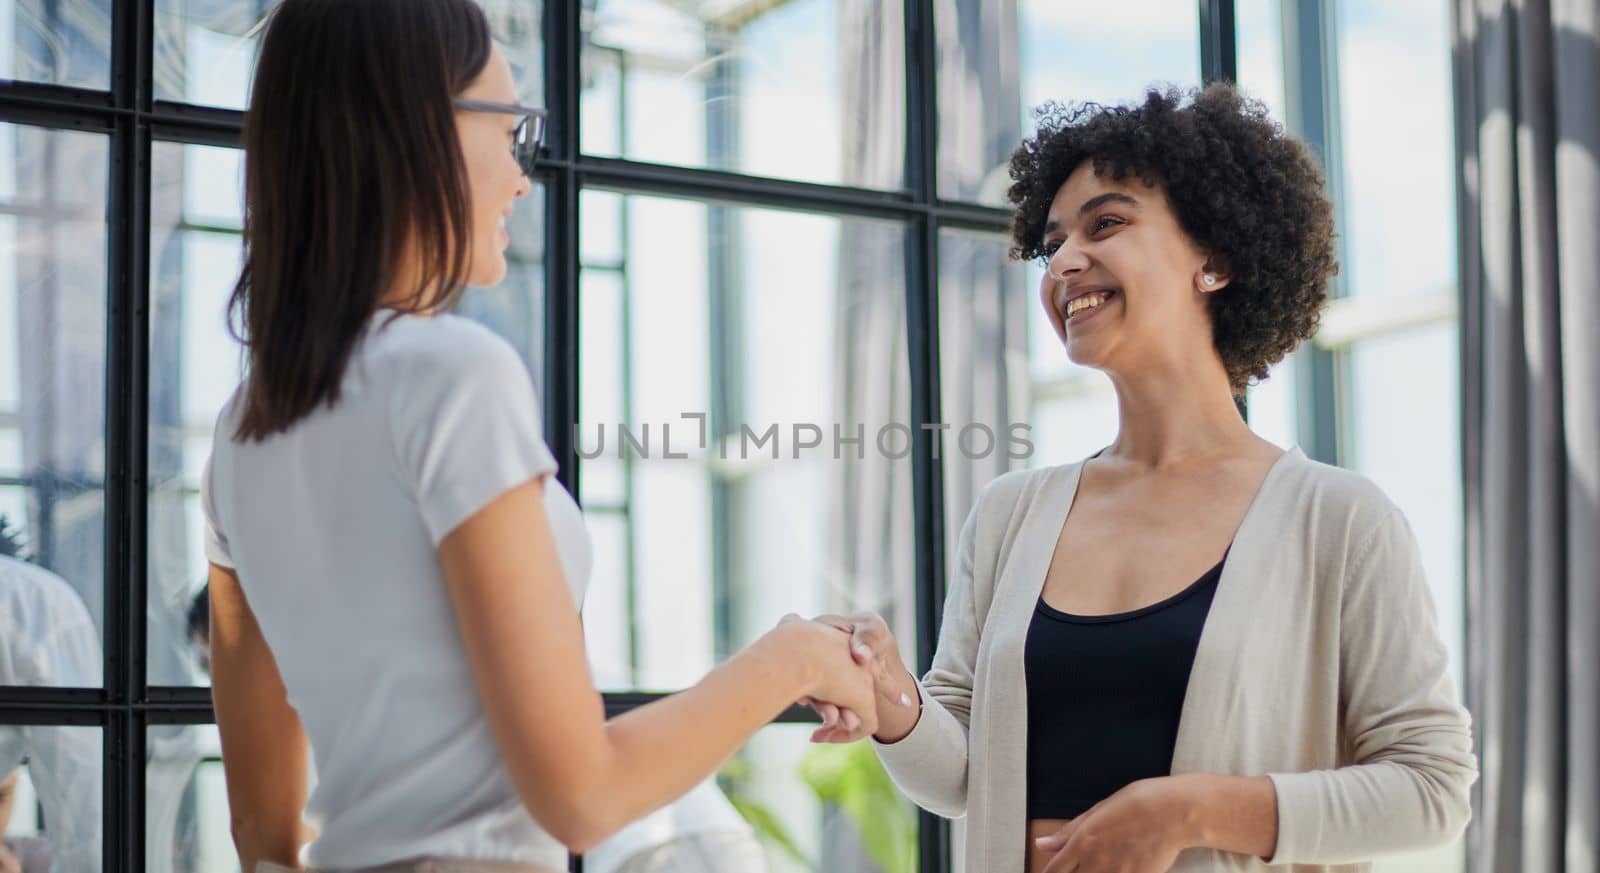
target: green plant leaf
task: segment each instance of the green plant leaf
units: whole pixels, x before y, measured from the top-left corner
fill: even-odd
[[[817,745],[808,750],[799,767],[801,776],[823,802],[837,806],[855,828],[869,857],[885,873],[915,873],[917,842],[915,813],[899,795],[870,745],[864,742],[845,745]]]

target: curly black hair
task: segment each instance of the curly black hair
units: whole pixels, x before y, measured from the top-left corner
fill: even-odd
[[[1022,260],[1043,259],[1043,232],[1051,202],[1070,174],[1085,161],[1092,161],[1096,174],[1119,181],[1131,175],[1164,192],[1183,231],[1232,278],[1227,288],[1208,297],[1215,343],[1236,396],[1315,331],[1328,296],[1328,281],[1337,271],[1333,215],[1319,164],[1304,144],[1285,134],[1260,102],[1243,96],[1230,84],[1216,83],[1201,90],[1149,89],[1142,104],[1048,103],[1037,111],[1038,131],[1011,155],[1009,199],[1014,206],[1011,257]]]

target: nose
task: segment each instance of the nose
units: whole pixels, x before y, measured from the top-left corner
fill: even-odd
[[[532,180],[525,174],[520,174],[514,196],[517,200],[528,196],[532,189]]]
[[[1047,272],[1058,281],[1065,280],[1088,269],[1090,265],[1089,259],[1082,249],[1072,243],[1070,238],[1060,244],[1047,263]]]

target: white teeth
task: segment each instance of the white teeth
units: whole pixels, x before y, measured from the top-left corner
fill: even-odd
[[[1068,303],[1065,314],[1068,320],[1083,310],[1097,307],[1110,298],[1112,292],[1101,291],[1088,293],[1075,298]]]

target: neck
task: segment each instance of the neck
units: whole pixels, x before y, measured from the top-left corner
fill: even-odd
[[[1264,442],[1250,430],[1235,405],[1225,368],[1213,353],[1199,363],[1194,359],[1174,361],[1136,373],[1111,374],[1119,409],[1119,431],[1116,439],[1104,454],[1152,471],[1230,455],[1258,447]]]
[[[408,251],[401,259],[389,287],[377,302],[377,307],[399,310],[421,316],[433,315],[436,307],[431,305],[417,305],[417,289],[421,288],[426,280],[414,251]]]

